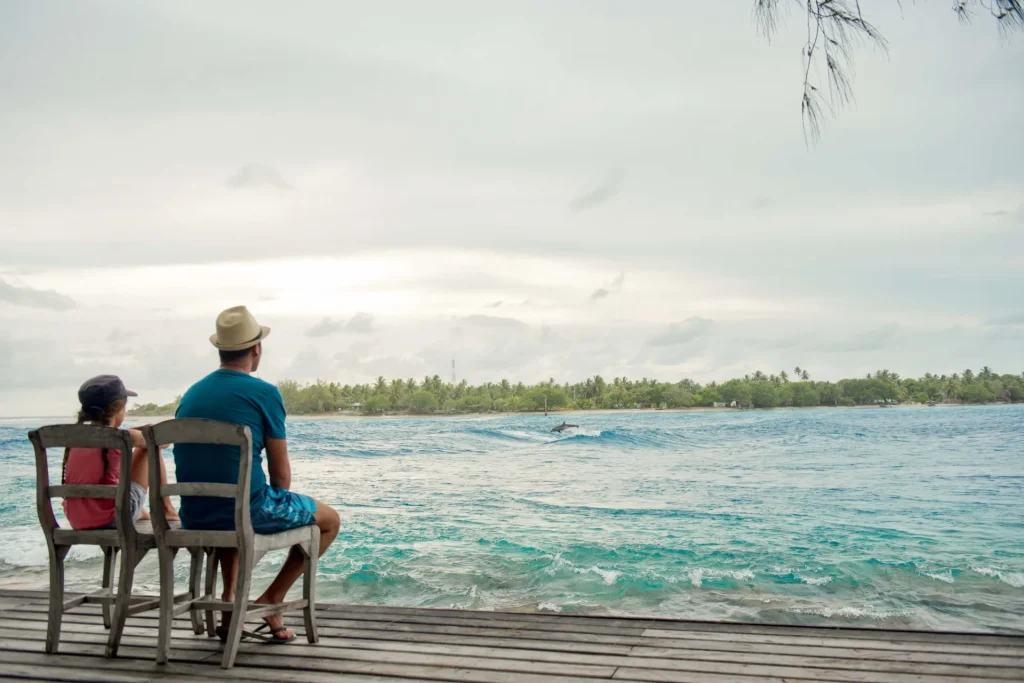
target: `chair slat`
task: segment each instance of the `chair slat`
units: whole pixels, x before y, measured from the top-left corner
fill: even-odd
[[[118,490],[118,486],[114,485],[58,485],[49,487],[48,494],[50,498],[58,498],[56,497],[69,498],[74,497],[83,498],[116,499]]]
[[[243,446],[246,442],[245,427],[228,423],[196,418],[186,418],[166,421],[155,425],[151,428],[157,444],[194,443]]]
[[[237,495],[238,491],[237,485],[231,484],[203,483],[178,483],[172,484],[162,485],[160,493],[164,496],[183,496],[210,497],[234,499]]]
[[[107,427],[88,425],[70,424],[66,425],[52,425],[39,428],[37,432],[42,448],[107,448],[121,450],[125,448],[126,442],[126,432]],[[132,443],[128,440],[128,447]]]

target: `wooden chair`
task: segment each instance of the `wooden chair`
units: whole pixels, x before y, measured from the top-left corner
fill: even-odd
[[[44,427],[29,432],[28,437],[34,447],[37,479],[37,511],[49,552],[49,608],[45,650],[50,655],[58,652],[63,613],[86,603],[99,603],[102,607],[103,625],[110,630],[106,651],[106,657],[116,656],[126,619],[130,615],[157,608],[160,601],[153,596],[132,596],[134,569],[149,550],[155,548],[155,539],[149,521],[132,522],[129,502],[132,458],[132,441],[128,432],[108,427],[85,425],[57,425]],[[80,448],[117,449],[121,454],[119,484],[115,485],[50,485],[47,448]],[[60,528],[53,512],[52,499],[68,497],[115,499],[115,529],[76,530]],[[64,599],[65,575],[65,558],[74,545],[92,545],[100,547],[104,555],[102,590],[68,600]],[[121,553],[121,566],[116,595],[112,587],[114,568],[118,553]]]
[[[311,644],[318,641],[315,613],[315,579],[318,560],[320,532],[316,524],[269,535],[255,535],[250,518],[250,493],[252,453],[251,433],[248,427],[202,419],[175,419],[142,429],[151,455],[157,444],[182,443],[216,444],[240,448],[237,484],[211,483],[179,483],[162,485],[151,463],[150,494],[152,501],[159,501],[166,496],[218,497],[234,500],[235,531],[216,531],[173,529],[167,525],[160,505],[153,503],[153,527],[159,555],[161,595],[157,663],[167,663],[169,656],[171,630],[174,617],[186,611],[191,612],[194,624],[200,613],[205,612],[208,634],[214,635],[216,611],[227,611],[232,613],[221,668],[230,669],[234,664],[246,619],[299,610],[303,611],[307,639]],[[250,605],[249,595],[253,568],[268,551],[299,546],[305,557],[303,580],[303,599],[272,605]],[[190,580],[192,597],[176,604],[173,598],[173,558],[180,548],[207,555],[207,570],[204,596],[198,596],[199,577],[194,574]],[[217,549],[238,549],[238,577],[234,601],[215,599]]]

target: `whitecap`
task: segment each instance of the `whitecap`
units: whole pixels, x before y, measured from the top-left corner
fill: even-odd
[[[18,567],[47,567],[49,560],[47,549],[42,531],[39,527],[16,527],[0,531],[0,563]],[[102,557],[102,553],[98,547],[94,546],[76,545],[72,546],[67,557],[67,562],[80,562],[92,560]]]
[[[857,619],[864,618],[875,620],[882,620],[911,614],[910,610],[879,610],[869,606],[861,607],[848,605],[837,608],[831,607],[802,608],[794,609],[789,611],[804,614],[813,614],[829,618],[837,617]]]
[[[562,612],[562,608],[559,606],[549,602],[541,602],[538,606],[538,611]]]
[[[954,583],[954,578],[951,570],[947,570],[946,572],[930,573],[925,573],[924,575],[930,578],[947,583]]]
[[[585,571],[596,574],[602,577],[605,585],[614,585],[621,575],[619,571],[601,569],[600,567],[595,566]]]
[[[995,578],[1015,588],[1024,588],[1024,573],[1018,572],[1008,572],[996,569],[984,567],[976,567],[971,569],[977,573],[993,578]]]
[[[807,577],[798,575],[798,578],[804,583],[814,586],[818,586],[825,585],[832,582],[833,578],[831,576],[815,577]]]
[[[755,575],[751,570],[747,569],[733,571],[731,570],[724,570],[697,568],[689,571],[688,576],[692,585],[696,587],[701,587],[704,579],[711,579],[729,577],[739,581],[755,579]]]

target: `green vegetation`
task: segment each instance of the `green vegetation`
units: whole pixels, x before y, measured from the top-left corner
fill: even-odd
[[[174,416],[181,399],[181,395],[178,395],[173,402],[164,405],[160,405],[153,403],[149,403],[133,406],[127,413],[127,415],[134,416]]]
[[[418,382],[414,379],[388,381],[381,376],[374,384],[348,385],[322,381],[304,386],[290,380],[282,381],[279,386],[289,414],[318,414],[348,411],[375,414],[394,412],[417,414],[485,412],[527,412],[557,410],[681,408],[722,405],[750,408],[871,405],[908,402],[929,403],[983,403],[1024,401],[1024,375],[999,375],[987,367],[976,373],[970,370],[946,376],[927,374],[920,379],[904,378],[885,369],[860,379],[844,379],[837,382],[812,381],[807,371],[797,367],[791,377],[786,371],[769,375],[759,372],[720,384],[714,382],[703,386],[690,380],[671,383],[645,379],[634,381],[618,377],[609,382],[599,376],[574,384],[557,384],[552,380],[531,386],[507,381],[471,386],[464,381],[453,385],[435,375]]]

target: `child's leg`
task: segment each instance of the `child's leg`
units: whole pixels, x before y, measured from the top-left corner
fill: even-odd
[[[148,461],[147,452],[145,448],[138,447],[133,450],[132,456],[131,479],[132,482],[142,487],[143,491],[148,490]],[[148,512],[142,507],[139,512],[138,519],[149,519]]]
[[[148,490],[148,461],[146,448],[138,447],[133,450],[132,459],[131,480],[140,485],[143,489]]]

